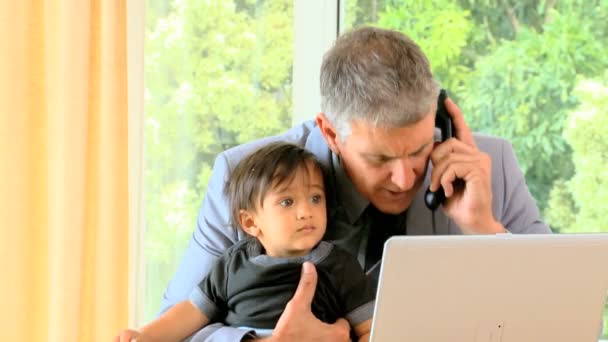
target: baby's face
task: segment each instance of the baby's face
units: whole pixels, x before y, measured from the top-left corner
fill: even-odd
[[[277,257],[289,257],[306,255],[322,238],[326,229],[327,218],[323,176],[321,170],[310,162],[305,169],[298,170],[292,181],[287,184],[283,184],[268,191],[262,202],[262,206],[257,209],[254,215],[258,231],[258,239],[264,247],[267,255]]]

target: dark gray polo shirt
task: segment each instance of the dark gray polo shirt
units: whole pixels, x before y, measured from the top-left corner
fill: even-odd
[[[256,239],[247,239],[237,243],[226,251],[211,270],[190,295],[190,300],[213,322],[223,322],[228,325],[270,329],[274,328],[288,301],[293,297],[301,275],[301,265],[305,260],[314,263],[318,274],[318,282],[312,305],[312,311],[315,316],[326,323],[333,323],[339,318],[345,317],[353,327],[372,317],[375,297],[373,286],[368,280],[355,258],[347,252],[327,242],[321,242],[309,254],[302,257],[286,258],[274,258],[263,254],[263,248]]]

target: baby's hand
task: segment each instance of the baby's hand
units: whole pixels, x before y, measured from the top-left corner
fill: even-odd
[[[129,342],[136,341],[136,338],[140,336],[140,332],[135,330],[124,330],[115,338],[114,342]]]

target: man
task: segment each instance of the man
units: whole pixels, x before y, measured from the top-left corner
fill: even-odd
[[[434,120],[439,87],[433,78],[426,57],[414,42],[400,33],[376,28],[362,28],[340,36],[324,58],[321,74],[322,113],[318,114],[315,121],[307,122],[279,136],[267,138],[237,147],[220,154],[217,158],[192,239],[183,259],[164,296],[163,310],[188,296],[193,287],[205,276],[219,255],[244,236],[239,229],[229,224],[229,210],[223,192],[227,176],[242,157],[262,144],[278,140],[289,141],[303,146],[314,154],[327,170],[326,189],[327,193],[328,227],[325,237],[349,251],[367,271],[381,259],[382,243],[392,234],[444,234],[549,233],[550,229],[542,222],[536,205],[528,190],[509,143],[501,139],[471,134],[458,107],[449,98],[444,102],[455,126],[456,137],[439,144],[435,143]],[[322,323],[309,312],[316,281],[315,267],[305,264],[300,285],[278,323],[270,340],[301,341],[348,341],[348,324],[342,319],[332,325]],[[196,340],[218,341],[238,341],[248,336],[246,331],[215,324],[200,332]],[[447,199],[439,211],[431,212],[423,204],[423,195],[429,184],[432,192],[443,186]],[[452,186],[457,178],[462,186]]]

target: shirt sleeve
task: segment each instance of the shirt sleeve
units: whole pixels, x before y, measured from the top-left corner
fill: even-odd
[[[345,318],[349,323],[353,327],[367,320],[372,318],[375,302],[375,294],[374,287],[369,278],[365,274],[356,260],[351,255],[346,252],[341,252],[340,261],[343,268],[341,272],[343,277],[341,282],[342,286],[340,293],[342,304],[343,302],[346,313]]]
[[[227,266],[230,261],[230,255],[226,254],[219,258],[216,264],[212,267],[210,272],[191,293],[189,297],[190,301],[212,322],[220,321],[225,317],[227,297],[226,290],[226,285],[229,277]]]
[[[188,298],[192,291],[201,280],[209,273],[219,256],[237,241],[239,237],[235,228],[230,225],[228,204],[224,194],[225,183],[229,172],[229,167],[224,152],[216,158],[213,170],[202,205],[199,211],[195,229],[188,246],[173,278],[170,282],[164,294],[159,315],[175,304]]]

